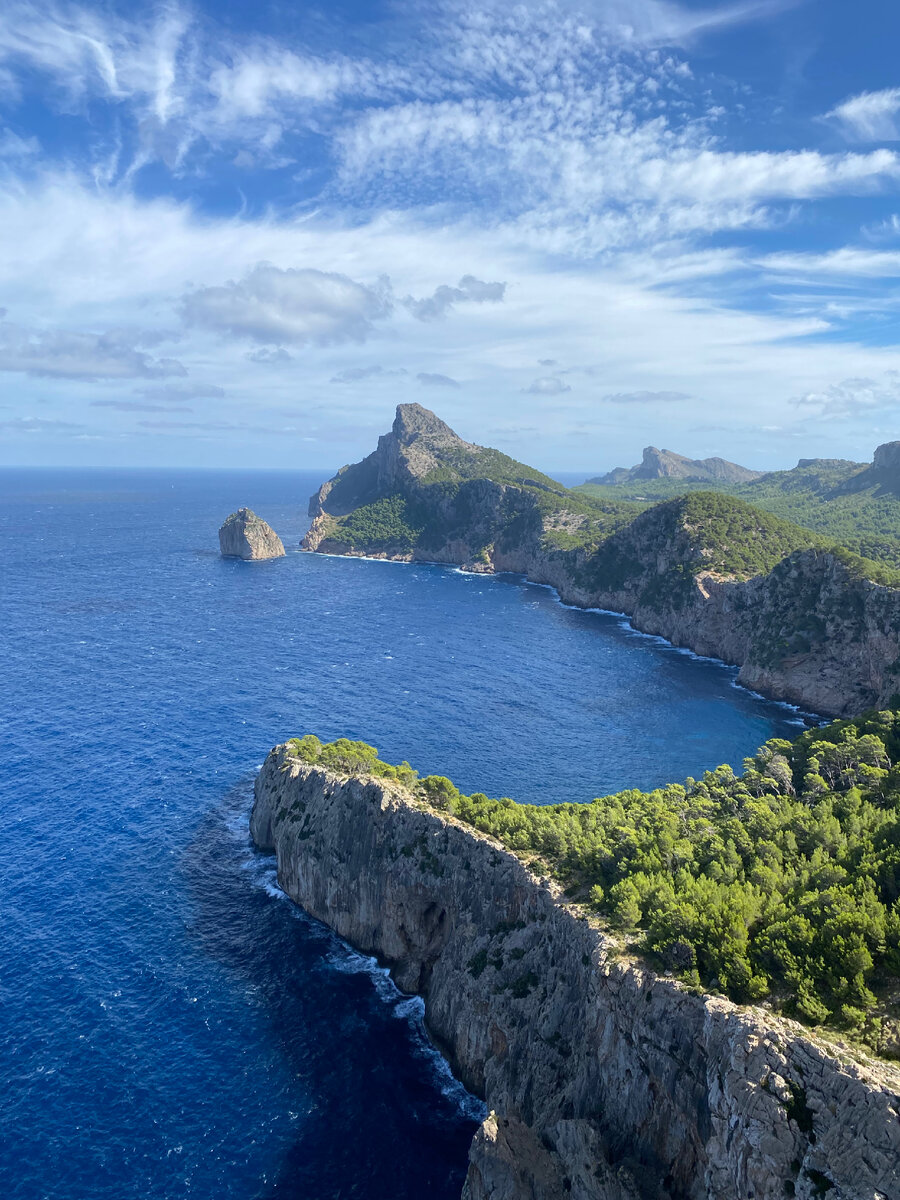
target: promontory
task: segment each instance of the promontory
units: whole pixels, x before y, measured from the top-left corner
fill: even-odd
[[[637,629],[740,667],[740,682],[766,694],[824,714],[854,714],[872,706],[886,706],[900,691],[900,572],[890,562],[865,559],[831,536],[782,518],[735,495],[710,490],[690,491],[659,503],[569,489],[539,471],[501,453],[463,440],[442,420],[416,403],[399,405],[393,427],[364,461],[343,468],[310,501],[312,525],[302,544],[306,550],[456,564],[474,572],[510,571],[555,588],[565,603],[625,612]],[[875,457],[880,471],[887,447]],[[894,499],[881,497],[879,513]]]

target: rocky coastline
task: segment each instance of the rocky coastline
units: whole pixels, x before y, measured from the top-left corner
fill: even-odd
[[[425,997],[428,1027],[462,1079],[492,1110],[473,1140],[463,1200],[781,1200],[785,1196],[839,1200],[896,1200],[900,1195],[900,1069],[820,1039],[792,1021],[693,991],[621,955],[619,946],[565,899],[558,886],[494,841],[432,808],[392,780],[341,776],[304,762],[286,744],[271,751],[257,779],[250,831],[257,846],[276,853],[279,883],[289,896],[363,952],[375,954],[390,966],[400,987]]]
[[[586,518],[566,511],[564,488],[551,512],[545,503],[552,481],[534,480],[519,463],[519,481],[478,477],[478,469],[490,469],[492,452],[462,441],[442,421],[417,405],[400,406],[392,432],[380,438],[377,450],[361,463],[343,469],[310,499],[312,524],[301,545],[306,551],[452,564],[471,571],[520,573],[533,582],[552,586],[565,604],[624,613],[637,631],[661,636],[676,646],[740,667],[739,682],[762,694],[827,716],[850,716],[871,707],[887,707],[900,691],[900,590],[872,580],[834,551],[813,546],[789,553],[769,570],[743,578],[705,566],[709,551],[672,501],[645,512],[596,547],[564,546],[565,535]],[[385,497],[399,497],[424,526],[424,534],[403,545],[375,539],[350,544],[342,537],[341,518]],[[456,474],[454,482],[435,482],[439,477]]]

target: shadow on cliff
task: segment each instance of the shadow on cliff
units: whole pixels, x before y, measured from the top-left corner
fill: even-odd
[[[254,1005],[262,1007],[268,1037],[282,1059],[295,1089],[286,1106],[305,1113],[296,1139],[272,1147],[273,1169],[253,1200],[422,1200],[457,1200],[462,1188],[475,1121],[461,1112],[456,1098],[445,1096],[432,1053],[410,1022],[408,1004],[328,930],[272,891],[275,860],[252,849],[247,832],[250,781],[244,781],[205,817],[181,864],[195,915],[188,933],[205,954],[234,974],[237,985],[251,985]],[[268,1086],[261,1066],[258,1088]]]

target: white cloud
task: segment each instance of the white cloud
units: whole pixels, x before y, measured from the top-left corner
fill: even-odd
[[[572,391],[571,387],[556,377],[547,376],[536,379],[523,391],[527,394],[539,396],[554,396]]]
[[[854,140],[871,142],[900,140],[900,87],[871,92],[865,92],[852,97],[830,111],[827,116],[840,124],[846,136]]]
[[[151,379],[187,375],[182,363],[170,358],[153,358],[143,347],[155,345],[160,339],[159,334],[112,330],[99,334],[60,329],[29,329],[5,321],[0,324],[0,370],[25,373],[36,377],[87,380],[142,378]]]
[[[284,343],[301,346],[313,344],[323,346],[345,342],[362,342],[372,333],[375,321],[382,320],[392,312],[393,303],[388,282],[383,278],[374,287],[359,283],[343,274],[308,268],[279,268],[263,262],[237,282],[230,281],[224,285],[199,288],[182,296],[181,313],[186,324],[264,343]]]
[[[790,6],[785,0],[759,0],[700,8],[689,8],[667,0],[605,0],[599,15],[606,25],[625,39],[651,44],[676,44],[690,42],[703,33],[770,17]]]
[[[459,388],[460,385],[458,381],[446,375],[438,373],[419,372],[416,376],[417,381],[423,386],[445,388]]]
[[[487,282],[479,280],[471,275],[465,275],[456,287],[441,285],[437,287],[431,296],[420,299],[408,296],[402,302],[416,319],[423,321],[439,320],[446,316],[456,304],[467,302],[483,303],[488,302],[497,303],[503,300],[507,285],[502,282]]]
[[[800,275],[819,275],[851,276],[874,278],[897,276],[900,272],[900,252],[875,250],[865,247],[845,246],[838,249],[821,253],[785,252],[768,255],[757,260],[759,265],[770,271]]]
[[[832,419],[845,420],[900,410],[900,371],[885,372],[880,380],[869,378],[849,378],[795,398],[793,402],[797,408],[820,419]]]

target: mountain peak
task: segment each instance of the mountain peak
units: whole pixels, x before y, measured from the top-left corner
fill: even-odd
[[[446,440],[462,441],[449,425],[436,416],[432,411],[417,403],[407,403],[397,405],[395,418],[392,428],[393,435],[402,445],[407,445],[416,438],[421,436]]]

